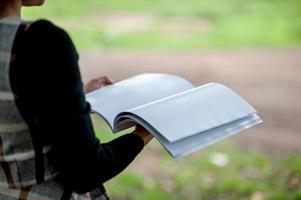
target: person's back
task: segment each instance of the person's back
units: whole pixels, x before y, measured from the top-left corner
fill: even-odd
[[[20,113],[15,103],[15,97],[10,82],[9,73],[10,61],[14,59],[11,53],[13,47],[14,39],[21,21],[18,17],[8,17],[0,20],[0,86],[0,162],[1,166],[0,175],[0,199],[4,199],[19,194],[18,198],[23,198],[28,195],[27,193],[30,187],[35,185],[38,183],[36,170],[36,151],[38,151],[34,146],[29,128]],[[57,199],[61,196],[63,191],[60,185],[54,181],[48,182],[58,173],[53,169],[53,165],[49,161],[49,157],[51,153],[51,147],[49,145],[41,147],[44,155],[43,169],[44,173],[42,178],[45,182],[43,187],[39,186],[34,194],[31,194],[33,199],[34,198],[40,199],[39,194],[48,196],[57,195],[52,197]],[[56,190],[57,191],[46,194],[48,192],[44,189],[51,187],[52,191]]]
[[[89,116],[90,108],[84,97],[82,84],[77,63],[78,59],[77,53],[69,37],[63,30],[44,20],[33,22],[26,29],[19,17],[10,15],[3,17],[0,12],[0,199],[18,199],[22,200],[43,199],[68,199],[72,198],[103,199],[108,199],[102,183],[120,173],[135,157],[152,137],[140,128],[132,134],[128,134],[102,145],[95,136]],[[107,78],[101,78],[90,82],[83,88],[87,91],[98,88],[111,81]],[[2,7],[2,2],[15,2],[19,5],[40,0],[0,0],[0,11]],[[57,99],[56,95],[62,98]]]

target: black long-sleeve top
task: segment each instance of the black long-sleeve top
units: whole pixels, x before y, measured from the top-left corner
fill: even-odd
[[[35,121],[29,125],[30,130],[39,135],[39,142],[51,145],[53,149],[55,165],[59,172],[59,176],[64,184],[73,191],[81,193],[90,191],[102,183],[113,177],[126,168],[129,164],[143,148],[143,140],[139,136],[132,134],[128,134],[120,137],[108,143],[101,144],[95,136],[90,117],[90,105],[85,101],[78,63],[78,55],[74,46],[70,38],[67,33],[50,22],[43,20],[39,20],[31,25],[18,45],[16,64],[10,68],[10,78],[12,89],[17,97],[17,105],[23,117],[29,121]]]

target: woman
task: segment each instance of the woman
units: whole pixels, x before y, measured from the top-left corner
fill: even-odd
[[[89,116],[90,106],[85,100],[83,91],[87,92],[114,83],[109,77],[105,76],[94,79],[83,86],[81,80],[78,64],[78,55],[69,36],[62,30],[48,21],[40,20],[25,25],[20,19],[20,11],[22,6],[37,6],[43,4],[43,0],[0,0],[0,165],[0,199],[18,199],[22,200],[41,199],[108,199],[102,184],[116,175],[128,166],[148,142],[152,139],[151,135],[142,128],[138,128],[132,133],[120,137],[108,143],[101,144],[96,138],[92,126],[91,120]]]

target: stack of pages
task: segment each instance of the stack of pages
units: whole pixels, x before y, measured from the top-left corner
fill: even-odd
[[[255,109],[250,105],[236,93],[229,88],[221,84],[215,83],[209,83],[201,86],[195,87],[188,81],[180,77],[166,74],[141,74],[91,92],[86,95],[86,99],[91,105],[92,111],[101,116],[109,125],[114,133],[134,126],[139,124],[149,131],[175,159],[181,158],[218,141],[219,141],[262,122]]]

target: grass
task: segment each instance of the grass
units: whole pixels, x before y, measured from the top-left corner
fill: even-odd
[[[296,200],[301,199],[301,155],[269,155],[255,150],[245,149],[243,150],[229,140],[227,141],[218,143],[181,160],[177,161],[173,160],[156,141],[152,142],[150,146],[143,151],[133,164],[136,162],[147,162],[150,156],[155,159],[151,164],[151,169],[155,172],[151,175],[147,172],[142,173],[137,172],[137,166],[132,166],[106,184],[107,188],[113,199],[126,200],[124,199],[139,200],[146,200],[161,199],[168,200],[187,199],[192,200],[209,199],[217,199],[232,200],[241,199]],[[104,141],[108,141],[112,139],[112,134],[104,125],[98,118],[93,118],[97,135]],[[229,162],[223,166],[218,165],[212,160],[217,153],[222,154],[228,158]]]
[[[237,0],[205,1],[193,0],[186,1],[176,0],[167,0],[163,1],[155,0],[117,0],[105,1],[91,0],[79,3],[69,0],[60,1],[58,0],[51,0],[42,8],[33,8],[25,9],[23,13],[24,17],[28,19],[47,18],[56,20],[70,32],[77,46],[81,49],[110,48],[162,49],[185,49],[220,48],[239,48],[262,47],[278,48],[283,47],[294,47],[301,45],[301,1],[297,0],[257,0],[251,1]],[[132,15],[145,15],[153,17],[153,23],[141,30],[138,29],[130,31],[119,29],[111,30],[105,25],[101,24],[102,19],[96,20],[100,17],[101,13],[126,13]],[[182,17],[189,21],[196,19],[203,19],[209,24],[209,28],[205,30],[186,31],[185,34],[176,34],[177,31],[171,32],[167,32],[162,29],[168,22],[177,17]],[[69,24],[80,24],[77,26],[73,26]],[[85,23],[88,21],[95,21],[92,23]]]

